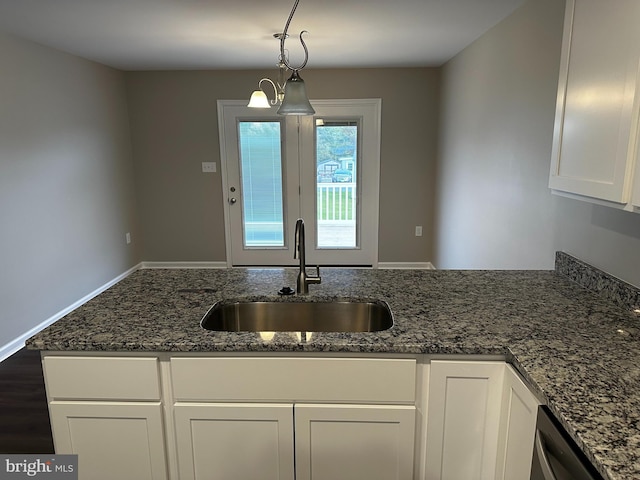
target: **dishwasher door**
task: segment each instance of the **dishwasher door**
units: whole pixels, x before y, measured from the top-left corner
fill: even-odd
[[[540,406],[538,412],[536,434],[534,445],[533,457],[530,480],[602,480],[602,477],[595,469],[553,416],[546,406]]]

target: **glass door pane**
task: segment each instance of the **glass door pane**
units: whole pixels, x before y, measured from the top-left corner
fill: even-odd
[[[316,238],[317,248],[346,249],[358,247],[357,235],[358,213],[358,127],[358,121],[336,121],[318,120],[315,127],[316,163],[316,209],[317,231]]]
[[[281,125],[279,121],[240,121],[238,125],[240,164],[240,173],[242,185],[243,242],[244,248],[284,247],[283,188],[283,173],[281,139]]]

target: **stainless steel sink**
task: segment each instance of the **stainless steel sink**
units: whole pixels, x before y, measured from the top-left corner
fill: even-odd
[[[201,326],[208,330],[234,332],[282,332],[293,331],[316,332],[374,332],[388,329],[393,326],[393,315],[387,304],[379,301],[322,301],[318,302],[304,301],[285,301],[281,302],[259,301],[240,301],[234,302],[222,301],[213,305],[201,320]]]

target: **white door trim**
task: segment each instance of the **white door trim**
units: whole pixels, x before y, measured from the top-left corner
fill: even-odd
[[[244,105],[246,106],[247,101],[235,100],[217,100],[218,125],[220,152],[220,159],[222,183],[224,223],[226,263],[227,267],[232,267],[231,242],[231,226],[229,204],[227,198],[229,190],[227,176],[227,163],[225,160],[227,157],[225,137],[226,136],[224,117],[225,119],[224,111]]]

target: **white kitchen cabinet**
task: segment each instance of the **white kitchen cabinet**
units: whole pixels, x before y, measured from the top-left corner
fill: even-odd
[[[47,355],[43,361],[56,453],[78,453],[82,479],[122,478],[187,480],[206,479],[328,480],[337,478],[419,480],[452,479],[524,479],[529,467],[537,402],[513,370],[502,361],[452,361],[423,356],[396,358],[317,356],[213,356],[181,354],[152,356],[107,354],[87,356]]]
[[[79,479],[101,480],[122,479],[164,480],[168,479],[162,402],[157,357],[98,357],[48,356],[43,359],[43,364],[55,450],[57,454],[78,454]]]
[[[207,358],[181,357],[170,359],[178,465],[180,480],[213,479],[333,480],[337,478],[400,480],[412,480],[414,455],[416,359],[400,359],[361,358],[219,357]]]
[[[599,0],[567,0],[554,133],[549,187],[555,191],[586,200],[632,210],[634,205],[640,205],[640,187],[636,178],[634,194],[634,170],[640,175],[637,158],[638,122],[640,111],[640,30],[637,26],[640,19],[640,3],[636,0],[616,0],[615,5]]]
[[[431,361],[428,395],[425,480],[474,480],[479,479],[494,480],[495,476],[504,368],[504,362],[459,361],[437,361]]]
[[[177,403],[174,410],[179,480],[242,480],[256,478],[267,480],[331,480],[338,478],[365,478],[369,480],[411,480],[414,442],[415,408],[408,406],[295,404],[216,403]]]
[[[149,403],[119,402],[78,402],[52,401],[49,406],[56,454],[77,454],[79,478],[90,480],[134,479],[139,480],[167,480],[162,406],[159,402]]]
[[[296,480],[324,480],[347,479],[387,480],[411,480],[413,476],[413,460],[415,421],[415,406],[296,404],[295,409],[295,422]]]
[[[540,403],[536,397],[529,389],[510,365],[506,365],[505,371],[500,426],[496,480],[529,480],[530,473],[538,407]]]
[[[174,406],[174,412],[179,478],[183,480],[244,480],[249,479],[272,480],[294,480],[294,447],[293,404],[209,404],[203,403],[191,404],[179,403]]]

